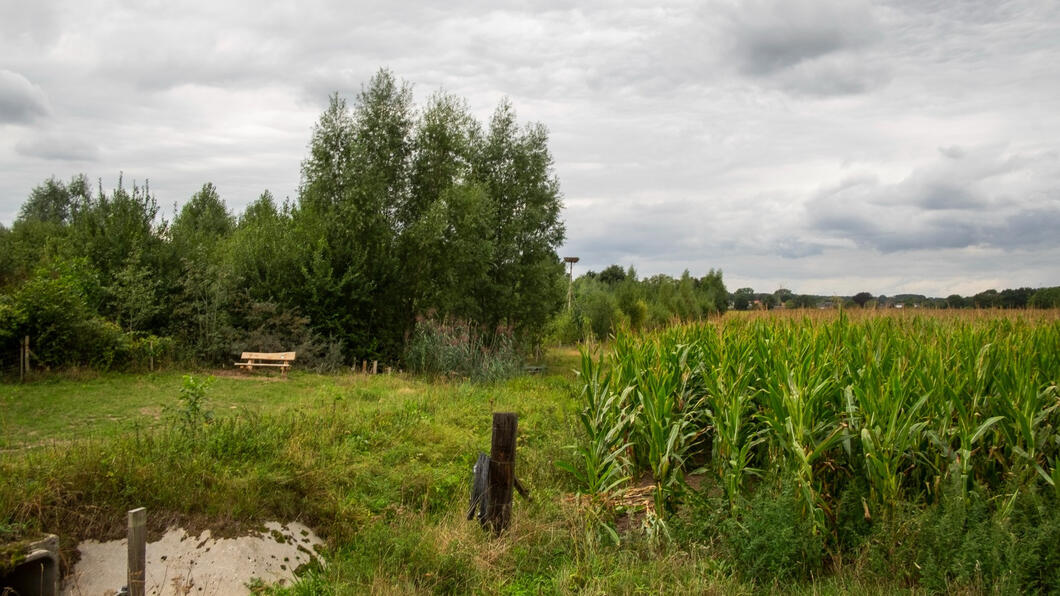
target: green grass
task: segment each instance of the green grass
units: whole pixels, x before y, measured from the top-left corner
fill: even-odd
[[[147,375],[103,374],[82,373],[58,376],[26,384],[12,384],[0,386],[0,428],[3,438],[0,447],[15,447],[51,441],[113,436],[135,428],[154,428],[160,426],[164,406],[172,405],[181,385],[182,372],[161,372]],[[216,377],[210,397],[212,406],[220,414],[243,406],[267,412],[299,407],[322,388],[322,376],[294,373],[288,382],[277,382],[277,377]],[[195,374],[206,378],[209,373]]]

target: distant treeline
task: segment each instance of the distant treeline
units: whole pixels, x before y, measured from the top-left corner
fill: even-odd
[[[920,307],[942,309],[973,309],[1000,308],[1009,309],[1032,308],[1060,308],[1060,287],[1024,288],[998,290],[992,289],[967,297],[954,294],[944,298],[913,294],[882,295],[874,296],[866,291],[850,296],[826,296],[794,293],[786,289],[779,289],[771,293],[759,293],[750,288],[741,288],[730,294],[730,305],[736,310],[784,308],[829,308],[841,306],[854,306],[888,308]]]
[[[633,267],[625,269],[618,265],[611,265],[599,272],[591,270],[572,280],[569,290],[570,307],[556,315],[549,334],[553,340],[568,343],[591,337],[602,340],[619,328],[638,330],[665,326],[675,321],[692,321],[723,313],[730,309],[740,311],[778,309],[822,309],[843,307],[888,308],[1060,308],[1060,287],[988,290],[967,298],[955,294],[945,298],[934,298],[915,294],[879,295],[861,292],[852,296],[827,296],[795,293],[782,288],[772,292],[757,292],[748,286],[728,293],[724,284],[721,271],[710,270],[701,278],[693,277],[687,269],[680,278],[658,275],[640,279]]]
[[[13,366],[20,338],[29,336],[38,364],[109,367],[134,364],[162,355],[208,363],[224,363],[243,350],[297,350],[300,362],[326,367],[364,358],[399,361],[419,320],[461,320],[490,335],[498,330],[529,344],[540,340],[547,323],[563,303],[567,283],[556,249],[564,237],[560,194],[543,125],[520,126],[510,104],[503,101],[485,126],[474,119],[465,101],[439,92],[418,110],[413,104],[410,86],[382,70],[363,88],[350,109],[336,94],[314,128],[297,199],[279,204],[267,190],[236,217],[210,182],[190,198],[170,222],[162,218],[150,187],[122,182],[109,192],[80,175],[66,183],[53,177],[32,190],[11,228],[0,227],[0,366]]]

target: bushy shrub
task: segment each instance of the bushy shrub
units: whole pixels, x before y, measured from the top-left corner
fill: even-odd
[[[588,321],[592,332],[596,339],[604,339],[613,331],[616,322],[614,318],[622,312],[614,295],[601,288],[596,284],[579,297],[576,313]]]
[[[34,276],[23,284],[14,295],[14,310],[22,314],[15,330],[15,337],[27,336],[31,337],[31,348],[41,364],[50,366],[69,363],[86,364],[92,357],[94,339],[97,334],[93,328],[95,315],[88,306],[84,288],[68,263],[62,263],[52,267],[40,267]]]
[[[16,360],[17,345],[20,338],[20,332],[24,326],[26,316],[11,295],[0,295],[0,368],[6,368],[10,362]]]
[[[551,320],[545,336],[548,343],[564,345],[575,344],[583,338],[576,318],[570,310],[564,310],[559,313]]]
[[[186,438],[196,438],[204,426],[213,420],[213,413],[207,407],[206,396],[215,379],[213,377],[197,378],[191,375],[184,375],[177,402],[173,405],[165,406],[166,414],[171,417],[174,427]]]
[[[479,381],[493,381],[513,376],[522,370],[523,356],[511,331],[503,328],[490,333],[473,324],[462,321],[440,321],[433,319],[423,319],[418,321],[406,349],[405,359],[410,371],[422,374],[461,377]]]
[[[6,367],[17,352],[17,344],[24,337],[29,337],[35,367],[61,367],[83,365],[102,370],[137,368],[147,368],[153,357],[157,360],[163,355],[172,352],[172,339],[126,332],[118,325],[99,316],[91,307],[86,285],[91,286],[93,281],[87,278],[81,262],[72,261],[55,263],[41,268],[12,294],[0,297],[0,347],[5,357],[0,363]]]
[[[824,557],[824,543],[821,535],[814,532],[813,522],[803,514],[793,490],[789,486],[778,492],[765,488],[760,489],[752,499],[748,507],[735,517],[725,520],[722,525],[723,535],[735,561],[739,574],[746,579],[760,583],[770,583],[792,579],[805,579],[816,574],[822,568]]]
[[[950,490],[940,501],[925,509],[910,506],[899,512],[891,519],[875,525],[863,554],[871,571],[890,580],[899,578],[933,592],[950,592],[967,588],[985,592],[1012,593],[1060,593],[1060,554],[1056,549],[1060,536],[1060,514],[1053,496],[1034,492],[1018,493],[1009,500],[988,499],[973,491],[963,498],[957,490]]]

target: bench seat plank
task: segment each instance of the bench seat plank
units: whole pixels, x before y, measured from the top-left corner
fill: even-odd
[[[285,378],[287,371],[291,368],[291,364],[296,358],[296,352],[290,352],[269,353],[253,352],[243,352],[241,356],[244,362],[234,362],[235,366],[251,371],[256,367],[271,367],[280,368]]]

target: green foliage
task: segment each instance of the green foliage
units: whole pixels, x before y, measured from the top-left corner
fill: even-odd
[[[207,408],[206,397],[208,390],[214,382],[214,377],[198,378],[191,375],[184,375],[176,405],[169,407],[167,411],[173,418],[175,426],[185,438],[193,438],[199,436],[204,426],[213,420],[213,413]]]
[[[594,362],[590,354],[583,350],[581,356],[581,369],[579,374],[584,383],[582,396],[585,406],[577,415],[585,436],[581,444],[572,446],[574,462],[558,461],[556,466],[574,476],[580,491],[597,498],[602,497],[615,490],[630,479],[628,472],[630,466],[625,454],[630,444],[626,439],[631,428],[631,420],[623,404],[630,400],[631,387],[620,393],[613,391],[611,385],[611,375],[603,373],[603,362]]]
[[[411,371],[427,375],[443,375],[480,381],[495,381],[513,376],[522,372],[524,358],[511,331],[506,329],[499,329],[491,333],[474,324],[463,321],[441,321],[434,319],[424,319],[418,322],[406,350],[405,359]]]
[[[552,328],[563,331],[550,334],[565,341],[582,330],[577,329],[583,324],[591,331],[593,338],[601,340],[621,329],[641,330],[650,327],[664,326],[676,319],[690,321],[724,313],[728,306],[728,296],[720,271],[710,270],[704,277],[696,279],[687,271],[677,280],[663,274],[639,281],[633,268],[623,271],[618,265],[611,265],[599,274],[591,271],[574,280],[572,312],[569,319],[555,322]],[[562,313],[556,317],[568,317]]]
[[[767,490],[759,490],[745,509],[741,510],[737,516],[725,520],[722,524],[722,534],[736,564],[737,573],[743,579],[767,585],[788,580],[807,579],[819,573],[825,557],[824,543],[821,535],[816,532],[812,522],[803,515],[797,489],[788,487],[777,493]]]
[[[687,462],[706,462],[735,512],[748,497],[749,479],[771,469],[791,488],[801,513],[820,536],[836,535],[838,521],[850,525],[859,508],[865,517],[887,520],[906,503],[937,500],[943,483],[964,494],[1056,490],[1058,480],[1060,400],[1056,387],[1060,372],[1060,321],[1045,315],[1036,318],[904,317],[821,313],[816,319],[787,317],[741,317],[705,324],[682,325],[649,335],[616,332],[606,361],[612,393],[630,392],[632,399],[611,402],[613,420],[629,419],[632,477],[651,471],[657,487],[658,512],[675,512],[683,496],[682,475],[693,471]],[[846,489],[852,485],[860,491],[857,501]]]
[[[487,126],[476,121],[465,100],[437,92],[421,110],[413,104],[412,86],[381,69],[349,103],[335,94],[313,130],[297,200],[278,206],[267,191],[236,220],[211,182],[205,184],[178,210],[171,225],[159,218],[158,205],[147,184],[126,186],[121,175],[114,190],[91,192],[85,176],[74,177],[68,185],[52,177],[32,191],[12,229],[0,226],[0,287],[14,291],[33,278],[39,265],[81,259],[94,283],[82,285],[83,318],[101,317],[132,335],[174,336],[181,359],[213,364],[228,361],[234,349],[262,337],[243,310],[247,303],[276,305],[276,312],[304,318],[316,340],[281,346],[288,351],[304,345],[314,366],[333,367],[352,356],[399,361],[418,317],[457,318],[489,329],[510,328],[520,344],[537,345],[563,298],[562,266],[554,250],[562,243],[561,199],[544,126],[519,124],[510,103],[501,102]],[[71,365],[85,360],[79,354],[54,352],[48,363]],[[11,308],[4,318],[15,320]]]
[[[230,235],[234,227],[234,221],[212,183],[206,183],[182,208],[169,230],[173,248],[178,255],[187,255],[203,246],[208,253],[221,240]]]
[[[553,345],[572,345],[583,339],[580,326],[572,311],[564,309],[549,321],[548,327],[545,336],[546,343]]]
[[[1029,306],[1035,308],[1060,308],[1060,286],[1056,287],[1042,288],[1036,291],[1030,298],[1028,302]]]
[[[87,198],[91,194],[87,178],[83,174],[72,178],[69,184],[65,184],[53,176],[32,190],[29,197],[20,209],[17,221],[22,222],[36,221],[60,225],[68,223],[71,217],[72,210],[76,202]]]
[[[204,253],[200,252],[182,263],[182,274],[177,288],[178,298],[174,314],[176,318],[173,327],[184,357],[214,363],[227,361],[232,354],[237,332],[232,323],[232,314],[238,302],[235,284],[231,271],[222,264],[211,261]]]
[[[12,326],[4,331],[9,341],[26,336],[31,337],[31,346],[38,362],[45,365],[54,365],[69,362],[87,364],[93,357],[96,348],[95,341],[99,328],[88,302],[85,286],[92,282],[87,278],[83,260],[57,263],[51,267],[40,267],[31,279],[19,287],[8,302],[7,324]]]

